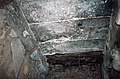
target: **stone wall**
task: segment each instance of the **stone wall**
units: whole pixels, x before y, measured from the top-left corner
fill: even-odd
[[[41,49],[41,53],[47,55],[47,54],[64,53],[73,53],[91,51],[104,50],[105,42],[105,41],[107,38],[109,24],[110,18],[110,14],[105,8],[105,2],[101,0],[91,0],[93,1],[86,0],[88,1],[80,0],[73,0],[75,1],[69,0],[45,0],[47,1],[41,0],[34,0],[36,1],[30,0],[24,0],[22,1],[21,2],[20,7],[26,19],[31,30],[39,43]]]
[[[9,78],[14,79],[14,78],[21,79],[27,78],[38,79],[45,79],[45,77],[48,73],[48,63],[46,63],[46,55],[51,55],[59,53],[60,54],[75,53],[79,53],[95,51],[104,51],[104,49],[106,45],[106,41],[108,34],[109,30],[110,14],[106,8],[105,10],[105,4],[104,0],[21,0],[15,0],[4,9],[2,9],[1,14],[0,14],[2,18],[4,17],[4,19],[0,19],[5,22],[1,22],[1,24],[0,24],[3,31],[0,31],[1,37],[0,41],[1,41],[1,46],[5,46],[2,43],[6,43],[4,44],[7,45],[3,51],[0,49],[3,55],[5,51],[5,57],[0,59],[6,59],[2,61],[8,62],[8,66],[5,62],[1,68],[4,66],[6,70],[5,69],[5,73]],[[8,74],[6,73],[7,71],[13,74]]]

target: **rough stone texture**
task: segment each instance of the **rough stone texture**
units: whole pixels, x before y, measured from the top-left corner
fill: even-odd
[[[119,50],[114,50],[111,52],[115,52],[113,54],[113,59],[114,57],[113,62],[113,67],[115,70],[120,71],[120,55]]]
[[[12,53],[13,61],[15,69],[16,76],[16,78],[19,73],[20,67],[21,69],[21,65],[23,62],[24,57],[25,53],[25,50],[19,39],[15,39],[15,40],[11,42],[11,48],[12,52],[11,50]],[[19,48],[19,49],[18,50],[18,48]]]
[[[83,41],[79,40],[80,41],[71,41],[73,42],[69,41],[71,42],[67,41],[63,43],[50,43],[40,44],[40,47],[43,54],[48,55],[46,54],[50,55],[48,54],[62,53],[60,54],[69,53],[75,53],[84,52],[93,51],[102,50],[103,48],[103,46],[105,42],[103,41],[96,40],[92,41],[90,40],[86,41],[82,40]],[[100,46],[99,47],[99,48],[96,47]],[[96,45],[97,44],[99,45]]]
[[[106,39],[106,36],[108,32],[109,20],[109,18],[101,18],[97,19],[93,19],[77,20],[72,21],[66,22],[68,21],[62,22],[46,23],[30,24],[30,26],[33,32],[37,38],[38,41],[42,42],[53,39],[58,38],[63,36],[64,37],[69,38],[69,40],[73,39],[82,40],[100,39]]]
[[[29,23],[40,22],[48,22],[62,20],[67,20],[77,18],[75,17],[80,18],[91,17],[98,16],[107,15],[110,14],[105,11],[105,2],[102,0],[91,0],[93,1],[85,0],[87,1],[81,0],[73,0],[75,1],[71,0],[34,0],[36,1],[30,0],[23,0],[21,4],[23,4],[20,6],[22,6],[26,17],[29,22]]]
[[[120,27],[118,26],[119,24],[119,11],[120,5],[119,7],[120,3],[119,4],[120,1],[118,0],[116,0],[115,4],[116,4],[114,8],[115,8],[112,16],[112,20],[111,24],[110,31],[111,36],[108,37],[111,37],[109,42],[110,44],[111,50],[112,60],[113,58],[112,62],[112,66],[115,70],[120,71],[120,60],[119,62],[120,58],[120,34],[119,36],[120,32]]]
[[[18,79],[28,78],[37,79],[44,79],[47,74],[47,69],[45,60],[42,58],[44,58],[41,53],[39,49],[39,46],[36,44],[38,44],[35,37],[34,36],[29,26],[28,25],[26,20],[25,19],[24,15],[19,7],[17,7],[17,3],[15,2],[14,2],[6,8],[6,14],[5,12],[6,18],[6,24],[12,29],[10,35],[10,36],[15,38],[17,39],[12,42],[11,43],[13,55],[13,60],[15,65],[15,69],[17,66],[16,73],[17,74],[16,77]],[[30,57],[30,55],[36,50],[37,50],[37,54],[40,58],[41,59],[37,59],[36,63],[33,58],[32,60]],[[19,58],[16,57],[20,56],[19,57]]]
[[[84,52],[88,51],[92,51],[103,50],[105,45],[105,41],[107,38],[109,22],[109,17],[110,13],[105,9],[105,2],[102,0],[91,0],[93,1],[85,0],[87,1],[81,0],[73,0],[75,1],[69,0],[45,0],[47,1],[41,0],[34,0],[36,1],[30,0],[22,0],[20,6],[21,10],[22,10],[25,17],[31,30],[36,38],[36,40],[40,42],[40,46],[42,54],[46,54],[44,55],[50,54],[54,54],[55,52],[60,53],[64,52],[68,53],[72,52],[73,53],[81,51]],[[18,4],[19,2],[19,0],[18,0]]]
[[[9,33],[7,33],[10,39],[10,43],[8,40],[6,35],[4,40],[2,40],[6,42],[6,44],[10,47],[6,48],[9,51],[5,60],[9,62],[11,68],[11,63],[12,63],[13,71],[15,75],[15,78],[20,79],[24,79],[28,78],[35,79],[45,79],[45,77],[48,73],[48,69],[47,65],[46,60],[43,55],[45,55],[59,53],[63,54],[68,53],[76,53],[94,51],[103,51],[106,44],[107,35],[109,30],[108,26],[109,26],[110,17],[110,13],[105,9],[105,2],[102,0],[21,0],[16,0],[8,6],[5,10],[5,24],[6,24],[8,28],[7,27]],[[4,37],[4,29],[1,29],[0,34],[0,38]],[[12,72],[12,68],[10,71],[8,69],[8,73]],[[10,59],[12,60],[7,60],[10,55]],[[0,22],[0,25],[3,25],[2,22]],[[12,51],[11,56],[10,54],[9,56],[11,50]],[[9,64],[8,66],[6,65],[7,67],[5,68],[9,68]],[[7,42],[9,42],[9,44],[7,44]]]
[[[11,50],[11,45],[10,47],[11,43],[12,40],[9,35],[10,31],[10,29],[5,23],[5,19],[4,21],[5,17],[4,14],[5,16],[5,10],[4,9],[0,9],[0,79],[9,79],[7,78],[12,79],[16,78],[15,77],[15,72],[14,65],[12,57],[13,56]]]
[[[54,65],[53,68],[51,68],[49,76],[48,75],[47,79],[102,79],[100,75],[101,74],[100,71],[101,67],[100,69],[100,65],[90,66],[87,65],[77,66],[64,67],[60,65]]]
[[[0,0],[0,9],[4,8],[12,2],[14,0]]]

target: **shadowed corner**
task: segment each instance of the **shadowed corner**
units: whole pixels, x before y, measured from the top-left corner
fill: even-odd
[[[0,0],[0,9],[4,8],[5,7],[13,1],[14,0]]]

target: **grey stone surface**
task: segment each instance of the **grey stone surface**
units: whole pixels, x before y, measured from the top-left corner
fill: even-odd
[[[100,39],[106,39],[107,36],[106,36],[108,33],[109,22],[109,18],[106,18],[102,19],[91,19],[79,21],[80,20],[67,22],[49,23],[42,23],[34,24],[30,25],[31,29],[35,35],[37,40],[40,41],[44,41],[56,38],[58,38],[62,36],[72,39],[76,39],[78,38],[80,40]]]
[[[4,20],[5,16],[3,16],[3,15],[5,11],[6,10],[0,9],[0,39],[2,39],[3,38],[5,33],[5,29],[3,29],[4,25]]]
[[[13,59],[14,61],[14,63],[18,69],[17,70],[18,73],[16,78],[20,78],[21,79],[28,76],[31,71],[31,77],[30,75],[31,79],[33,77],[37,79],[44,79],[44,77],[45,77],[47,73],[47,69],[45,60],[42,59],[44,58],[38,48],[37,42],[35,38],[33,33],[32,32],[30,27],[29,27],[27,22],[25,18],[23,12],[22,14],[21,8],[16,4],[18,3],[14,2],[12,4],[7,7],[5,13],[6,17],[5,20],[6,18],[6,23],[10,28],[14,30],[14,32],[12,32],[9,34],[12,38],[13,37],[17,38],[16,42],[12,43],[12,51],[14,55]],[[30,57],[30,56],[33,52],[36,49],[38,53],[39,54],[36,54],[40,56],[40,60],[34,63],[29,61],[32,61]],[[22,50],[21,46],[23,45],[24,48],[23,49],[24,51],[20,51]],[[19,64],[17,64],[18,62],[19,60]],[[24,57],[23,54],[23,52],[24,53]],[[23,60],[21,58],[22,56]],[[21,45],[20,43],[21,41]],[[18,56],[18,60],[17,58]],[[34,76],[33,74],[34,72]],[[25,51],[25,54],[24,52]],[[43,68],[40,68],[41,67]],[[42,70],[39,70],[40,69]]]
[[[26,17],[29,23],[40,22],[46,22],[53,21],[62,20],[66,20],[76,18],[94,17],[97,16],[109,15],[109,14],[105,9],[105,2],[102,0],[34,0],[36,1],[30,0],[24,0],[21,2],[22,8],[24,11]]]
[[[22,55],[23,58],[23,53],[25,50],[25,56],[24,56],[27,62],[27,66],[25,61],[24,65],[25,63],[25,76],[28,70],[32,78],[32,76],[34,76],[38,79],[44,79],[47,74],[47,65],[46,60],[45,60],[43,55],[53,54],[58,53],[76,53],[94,51],[103,51],[106,44],[107,35],[109,30],[108,26],[109,26],[110,17],[109,15],[110,13],[105,10],[105,2],[102,0],[25,0],[19,1],[21,0],[16,0],[10,5],[6,8],[6,24],[13,29],[10,34],[11,37],[16,37],[18,40],[13,44],[12,45],[12,51],[15,56],[14,61],[18,55]],[[24,50],[23,52],[20,50],[22,45],[24,46]],[[21,44],[17,44],[20,40]],[[20,59],[19,58],[15,61],[19,61]],[[16,52],[14,52],[18,50],[20,51]],[[16,54],[20,52],[20,54]],[[26,69],[30,68],[29,69],[29,70]]]
[[[15,70],[18,70],[14,68],[14,67],[13,58],[12,60],[13,56],[11,50],[11,45],[10,47],[12,39],[9,37],[10,29],[5,23],[5,9],[0,9],[0,79],[14,79],[16,74],[15,75]]]
[[[112,49],[114,50],[111,52],[114,52],[112,56],[113,56],[113,64],[112,62],[113,67],[115,70],[120,71],[120,54],[119,50]]]
[[[16,5],[18,5],[14,3],[13,5],[14,5],[14,6],[10,5],[7,9],[6,12],[6,20],[8,25],[11,26],[11,27],[15,32],[18,38],[21,40],[22,44],[24,44],[25,49],[28,50],[32,49],[33,45],[32,42],[33,40],[34,42],[33,43],[35,43],[35,38],[33,37],[30,31],[30,28],[29,28],[25,19],[23,16],[21,11],[19,7],[15,7],[15,4]],[[26,37],[24,37],[23,33],[25,33],[23,32],[27,30],[31,35],[29,35]]]
[[[59,51],[59,53],[66,52],[72,52],[98,50],[103,50],[105,45],[105,42],[107,38],[109,22],[110,20],[109,16],[110,14],[105,8],[105,2],[102,0],[91,0],[93,1],[85,0],[87,1],[81,0],[38,0],[22,0],[24,1],[20,1],[20,7],[27,21],[29,26],[37,41],[40,42],[40,50],[42,54],[50,53],[54,52]],[[63,41],[58,43],[59,39]],[[76,42],[76,40],[79,45],[75,45]],[[69,44],[71,45],[73,46],[69,46]],[[67,44],[65,43],[68,42]],[[97,39],[97,43],[96,41]]]
[[[15,37],[17,37],[17,35],[13,29],[11,29],[11,31],[9,35],[14,38]]]
[[[12,40],[11,47],[13,57],[13,61],[15,69],[16,76],[16,78],[19,73],[20,67],[21,69],[21,64],[22,64],[24,59],[25,51],[24,47],[21,42],[20,39],[15,39],[13,42]]]
[[[45,43],[41,43],[40,46],[41,52],[46,55],[50,54],[61,53],[61,54],[68,53],[79,53],[93,51],[103,50],[104,49],[105,41],[103,40],[79,40],[75,41],[59,41],[61,42],[57,41],[59,42],[55,41],[57,42],[49,41]]]
[[[105,67],[109,67],[109,64],[111,64],[110,60],[111,56],[110,57],[111,51],[112,51],[113,59],[113,67],[118,71],[120,71],[120,57],[119,50],[117,49],[112,50],[110,49],[114,48],[114,44],[116,37],[115,38],[117,28],[114,23],[113,25],[109,27],[110,18],[110,14],[106,8],[105,10],[105,4],[106,4],[105,0],[16,0],[6,8],[6,11],[4,9],[0,9],[0,70],[3,66],[3,68],[8,76],[14,75],[18,76],[20,70],[21,71],[22,60],[25,58],[26,62],[24,62],[23,63],[24,64],[23,69],[25,69],[25,74],[27,73],[27,69],[29,69],[29,74],[30,72],[31,77],[36,76],[37,79],[45,78],[47,71],[48,67],[47,69],[46,61],[43,56],[44,55],[60,53],[62,54],[69,53],[78,53],[92,51],[98,51],[102,50],[107,57],[105,59],[104,64],[105,62]],[[107,48],[109,48],[104,50],[104,49],[106,45],[106,38],[107,40]],[[109,35],[109,40],[108,37],[108,32],[110,32]],[[6,12],[7,13],[5,15],[4,12]],[[115,17],[112,18],[115,20]],[[20,72],[20,76],[21,74],[22,72]],[[5,63],[6,65],[3,64]],[[22,79],[23,75],[21,78]]]

